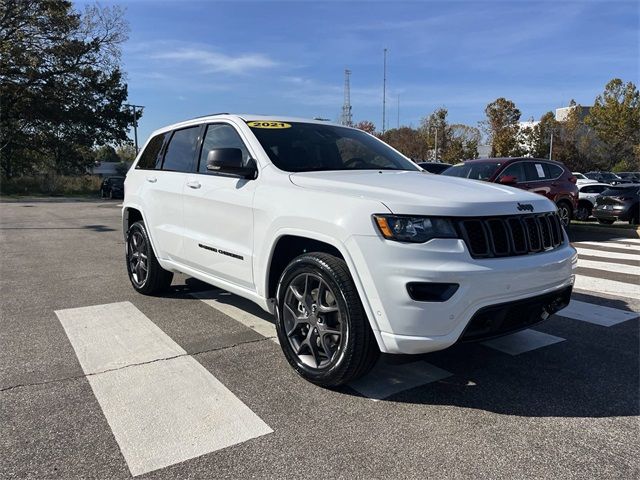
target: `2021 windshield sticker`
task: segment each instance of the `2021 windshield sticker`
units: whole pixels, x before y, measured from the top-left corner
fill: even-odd
[[[247,123],[248,126],[252,128],[278,129],[284,129],[292,127],[288,123],[273,121],[252,121]]]

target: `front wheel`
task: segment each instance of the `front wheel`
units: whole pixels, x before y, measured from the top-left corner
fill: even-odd
[[[337,387],[363,375],[369,371],[377,359],[379,351],[352,278],[343,260],[325,253],[309,253],[297,257],[287,266],[280,279],[277,292],[277,331],[280,344],[285,356],[293,368],[304,378],[316,384],[327,387]]]
[[[140,293],[147,295],[155,294],[165,290],[170,286],[174,274],[162,268],[156,258],[143,221],[137,221],[127,230],[126,249],[126,262],[129,278],[134,289]]]
[[[584,205],[580,205],[576,211],[575,218],[578,220],[583,221],[587,221],[591,215],[591,210],[588,206]]]
[[[558,213],[559,218],[563,226],[566,228],[568,227],[571,221],[572,217],[572,207],[568,203],[563,201],[557,205]]]

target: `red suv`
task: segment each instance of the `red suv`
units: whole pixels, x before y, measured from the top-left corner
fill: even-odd
[[[577,207],[578,199],[578,189],[576,185],[576,177],[562,163],[550,160],[530,158],[493,158],[468,160],[453,166],[444,171],[442,175],[454,176],[478,180],[488,181],[516,187],[544,195],[556,203],[563,225],[568,226]]]

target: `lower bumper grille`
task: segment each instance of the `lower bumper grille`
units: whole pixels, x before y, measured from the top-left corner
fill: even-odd
[[[463,342],[482,340],[507,334],[529,327],[544,320],[554,313],[568,305],[572,290],[572,285],[562,290],[521,300],[484,307],[473,316],[459,340]]]

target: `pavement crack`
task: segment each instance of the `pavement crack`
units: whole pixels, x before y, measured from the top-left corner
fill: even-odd
[[[239,346],[267,341],[274,337],[262,337],[262,338],[240,342],[229,345],[192,352],[154,359],[148,361],[129,364],[118,367],[72,376],[37,382],[18,384],[0,388],[0,393],[21,388],[46,385],[50,384],[76,380],[113,372],[130,368],[164,361],[168,361],[179,358],[191,356],[194,357],[203,354],[231,349]]]

